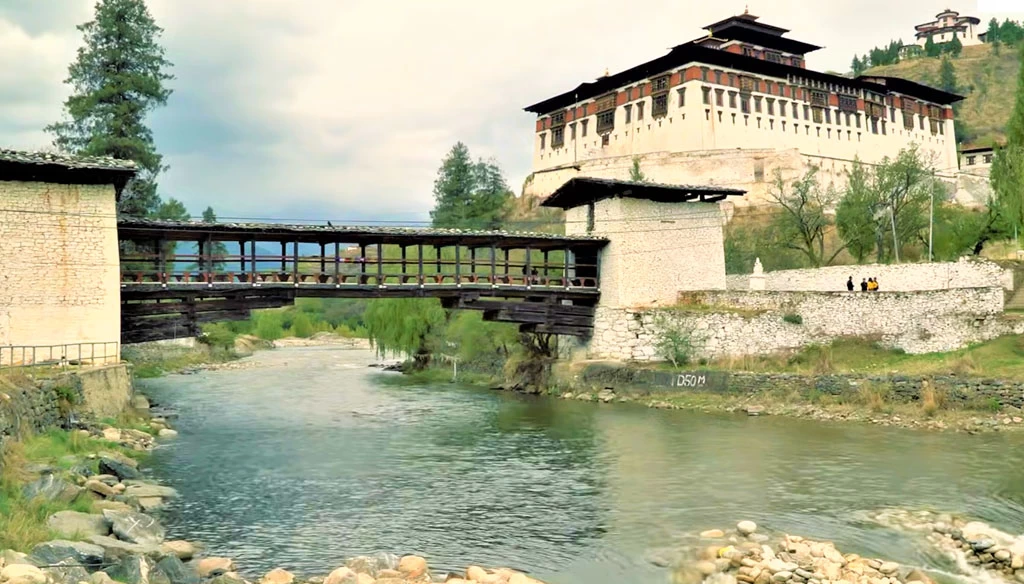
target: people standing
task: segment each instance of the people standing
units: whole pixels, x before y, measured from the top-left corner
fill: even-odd
[[[867,279],[862,279],[860,286],[862,292],[867,292],[869,288],[869,285]]]
[[[853,278],[854,277],[850,276],[847,282],[847,290],[851,292],[854,291],[854,285]]]
[[[873,277],[874,287],[874,291],[878,291],[879,289],[879,285],[877,277],[875,277],[874,279]]]

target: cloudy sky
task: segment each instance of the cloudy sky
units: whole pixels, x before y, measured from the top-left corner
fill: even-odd
[[[155,139],[171,169],[161,178],[161,194],[183,200],[193,214],[212,204],[220,216],[350,220],[423,220],[432,206],[432,184],[440,159],[457,140],[465,141],[474,156],[497,158],[516,192],[530,169],[533,117],[521,109],[602,74],[606,68],[614,72],[662,54],[670,47],[702,35],[701,26],[743,11],[747,1],[647,0],[641,4],[603,0],[211,0],[149,0],[151,12],[165,30],[163,41],[176,78],[168,106],[152,116]],[[67,69],[82,39],[74,26],[91,18],[94,0],[0,0],[0,147],[39,149],[51,141],[41,128],[60,117]],[[988,21],[992,16],[1022,18],[1024,13],[981,13],[976,0],[833,0],[752,0],[748,8],[767,22],[792,29],[789,36],[827,47],[808,58],[809,68],[846,71],[853,55],[895,38],[911,39],[913,27],[947,6]]]

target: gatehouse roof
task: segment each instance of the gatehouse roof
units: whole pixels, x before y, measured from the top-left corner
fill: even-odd
[[[586,177],[575,177],[568,181],[540,204],[543,206],[569,209],[600,200],[616,197],[644,199],[659,202],[715,202],[723,200],[729,196],[743,196],[746,190],[716,186],[671,185],[654,183],[626,181]]]
[[[119,192],[139,169],[134,162],[105,157],[84,157],[42,152],[20,151],[0,148],[0,181],[43,182],[61,184],[112,184]]]

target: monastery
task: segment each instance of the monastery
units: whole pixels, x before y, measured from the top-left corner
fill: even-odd
[[[532,172],[523,195],[545,198],[574,176],[627,180],[635,158],[648,179],[659,183],[715,185],[745,190],[748,194],[736,201],[738,205],[764,204],[776,169],[788,180],[801,175],[810,164],[819,166],[823,182],[845,183],[845,172],[855,159],[874,164],[915,143],[931,158],[941,177],[954,181],[958,167],[952,105],[963,97],[900,78],[863,76],[854,79],[807,69],[806,56],[822,47],[786,37],[789,30],[761,22],[757,16],[745,13],[706,26],[707,36],[674,47],[667,55],[579,86],[524,108],[536,116]]]

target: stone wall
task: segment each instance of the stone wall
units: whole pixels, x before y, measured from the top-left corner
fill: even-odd
[[[119,261],[114,187],[109,185],[62,185],[45,183],[0,181],[0,239],[3,243],[0,259],[0,345],[57,345],[85,342],[120,342]]]
[[[857,336],[876,338],[882,345],[915,354],[949,351],[1006,334],[1024,332],[1024,323],[1003,321],[1003,291],[999,287],[906,292],[859,293],[769,292],[703,292],[684,295],[692,307],[661,309],[619,309],[599,307],[595,319],[595,333],[586,348],[587,357],[627,361],[665,361],[665,356],[659,353],[658,344],[667,331],[676,331],[691,341],[695,358],[767,354],[830,342],[840,337]]]
[[[882,291],[919,291],[1000,286],[1013,291],[1013,272],[989,261],[963,258],[956,262],[945,262],[910,264],[876,264],[853,266],[834,266],[812,269],[765,272],[765,289],[777,291],[843,291],[848,277],[853,276],[858,290],[862,279],[874,276],[878,279]],[[727,279],[727,289],[732,290],[749,290],[749,275],[729,275]]]

